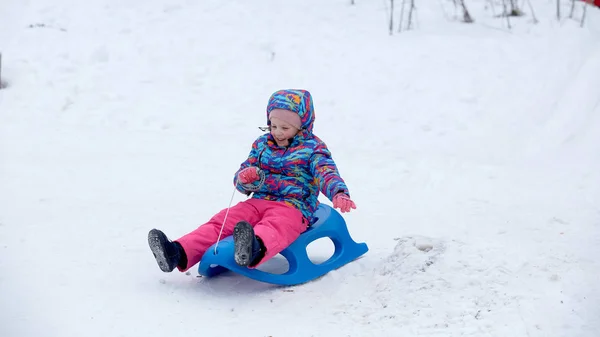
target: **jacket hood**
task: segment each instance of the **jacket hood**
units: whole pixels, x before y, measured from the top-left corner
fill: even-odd
[[[312,133],[315,116],[312,97],[309,91],[301,89],[286,89],[274,92],[269,99],[267,109],[267,125],[270,126],[269,115],[272,110],[277,109],[285,109],[297,113],[300,117],[302,125],[302,129],[306,130],[310,133]]]

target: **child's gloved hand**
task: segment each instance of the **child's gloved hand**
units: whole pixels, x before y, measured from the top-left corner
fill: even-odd
[[[250,166],[242,170],[238,173],[238,181],[243,184],[249,184],[254,182],[260,179],[259,170],[257,167]]]
[[[348,212],[352,209],[356,209],[356,207],[355,203],[351,200],[349,196],[344,193],[339,193],[334,196],[333,200],[333,206],[334,208],[338,208],[340,209],[342,213]]]

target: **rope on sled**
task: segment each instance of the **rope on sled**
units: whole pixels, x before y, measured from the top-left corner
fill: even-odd
[[[217,248],[221,238],[222,234],[228,215],[232,203],[237,189],[234,187],[232,195],[228,206],[226,211],[222,226],[221,227],[214,250],[215,254],[217,254]]]
[[[257,185],[251,184],[244,184],[244,189],[251,192],[256,192],[261,188],[264,183],[266,175],[262,170],[258,169],[257,172],[259,176],[259,182]],[[229,211],[231,207],[237,189],[238,188],[234,187],[230,202],[227,208],[223,222],[215,246],[214,252],[217,254],[217,249],[225,226]]]

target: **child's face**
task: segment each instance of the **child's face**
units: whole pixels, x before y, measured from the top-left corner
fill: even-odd
[[[277,118],[271,118],[271,134],[275,140],[278,146],[289,146],[289,139],[293,138],[293,137],[300,131],[288,123],[285,122]]]

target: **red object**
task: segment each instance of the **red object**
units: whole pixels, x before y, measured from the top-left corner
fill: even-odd
[[[349,212],[350,212],[351,208],[356,210],[356,206],[355,204],[346,194],[342,193],[339,193],[334,196],[333,201],[332,199],[334,208],[338,208],[340,209],[342,213]]]
[[[256,167],[251,166],[246,168],[245,168],[238,173],[238,180],[243,184],[247,184],[252,183],[260,179],[258,172]]]

